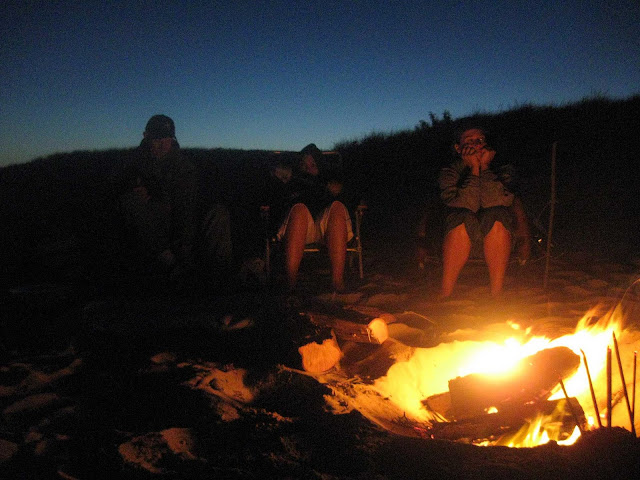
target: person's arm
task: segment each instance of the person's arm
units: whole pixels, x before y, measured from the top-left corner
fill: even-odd
[[[480,207],[480,178],[470,172],[455,166],[450,166],[442,169],[438,179],[441,199],[446,206],[458,208],[466,208],[476,213]]]
[[[481,207],[486,208],[500,206],[511,206],[514,199],[514,195],[505,185],[493,171],[489,170],[485,170],[480,177],[480,203]]]
[[[510,207],[514,201],[515,183],[514,179],[515,177],[514,169],[509,165],[505,165],[496,169],[488,168],[482,171],[480,178],[480,203],[483,208],[502,206]]]

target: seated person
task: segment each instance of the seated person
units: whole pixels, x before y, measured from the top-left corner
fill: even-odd
[[[416,245],[415,258],[418,269],[424,270],[427,263],[432,262],[440,263],[442,256],[442,251],[445,223],[445,207],[439,199],[431,199],[425,205],[415,230]],[[515,235],[512,250],[516,253],[519,264],[524,266],[529,260],[531,255],[532,241],[528,218],[521,199],[515,194],[511,208],[515,217],[516,224]]]
[[[276,237],[284,242],[287,285],[290,291],[295,288],[305,245],[313,243],[324,243],[327,247],[331,264],[332,286],[335,291],[344,291],[344,273],[348,241],[353,238],[351,219],[343,198],[343,183],[339,172],[326,170],[321,173],[319,166],[322,153],[313,143],[301,150],[299,160],[291,176],[285,165],[280,165],[273,172],[269,189],[266,193],[265,201],[270,207],[270,216],[277,226]]]
[[[454,145],[456,156],[452,163],[441,170],[439,177],[440,197],[445,207],[444,238],[442,249],[443,270],[440,296],[445,298],[451,295],[460,273],[472,253],[483,253],[489,271],[491,296],[499,296],[502,290],[507,266],[515,238],[523,238],[520,249],[521,259],[525,261],[529,255],[530,245],[528,228],[521,202],[514,193],[513,170],[508,166],[498,168],[492,163],[497,152],[487,145],[485,132],[480,127],[466,128],[458,135]]]
[[[198,179],[195,165],[181,155],[180,147],[175,136],[175,126],[172,119],[164,115],[154,115],[148,120],[142,140],[133,160],[123,173],[118,186],[118,198],[120,210],[128,233],[128,239],[136,251],[142,273],[166,275],[171,279],[181,283],[195,284],[193,275],[200,274],[202,279],[226,279],[232,258],[229,213],[223,205],[213,205],[198,219]]]

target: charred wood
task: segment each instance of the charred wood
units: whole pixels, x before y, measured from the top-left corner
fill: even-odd
[[[307,313],[311,322],[318,327],[327,327],[332,329],[338,339],[363,343],[382,344],[389,337],[387,323],[382,318],[374,318],[362,323],[346,320],[317,312]]]
[[[488,441],[493,442],[503,435],[516,432],[524,426],[532,423],[542,416],[546,417],[553,416],[554,420],[552,424],[556,430],[559,437],[569,437],[576,426],[586,429],[587,423],[583,409],[576,398],[572,397],[569,399],[571,408],[565,399],[539,402],[520,406],[519,408],[467,418],[461,420],[449,422],[444,421],[433,423],[427,433],[433,438],[454,441],[477,442]],[[575,421],[572,410],[578,419],[579,425]]]
[[[548,398],[553,390],[557,387],[559,379],[566,379],[576,372],[580,364],[580,357],[567,347],[557,347],[543,350],[522,360],[506,374],[471,374],[464,377],[458,377],[449,381],[449,390],[451,398],[451,412],[456,420],[482,415],[493,407],[499,411],[516,409],[525,404],[540,401]]]

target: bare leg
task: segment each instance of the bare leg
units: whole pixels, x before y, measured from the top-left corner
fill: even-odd
[[[495,222],[491,229],[484,239],[484,253],[486,262],[489,270],[491,294],[493,296],[499,296],[502,290],[506,271],[511,251],[511,235],[501,222]]]
[[[332,274],[332,283],[333,287],[336,291],[340,291],[344,290],[344,271],[346,259],[347,231],[346,221],[347,213],[344,205],[335,202],[331,207],[329,215],[326,236],[327,246],[331,264]]]
[[[306,239],[308,217],[305,206],[301,204],[297,204],[292,207],[290,214],[285,235],[285,244],[286,262],[287,280],[289,289],[293,289],[297,282],[297,277],[300,264],[303,256]]]
[[[443,271],[440,296],[445,298],[450,296],[463,266],[465,265],[469,257],[471,250],[471,241],[464,224],[461,224],[453,229],[446,235],[443,245]]]

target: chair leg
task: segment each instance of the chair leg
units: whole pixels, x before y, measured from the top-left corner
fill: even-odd
[[[269,238],[267,237],[265,241],[265,252],[264,256],[265,270],[267,283],[269,283],[271,279],[271,242]]]

